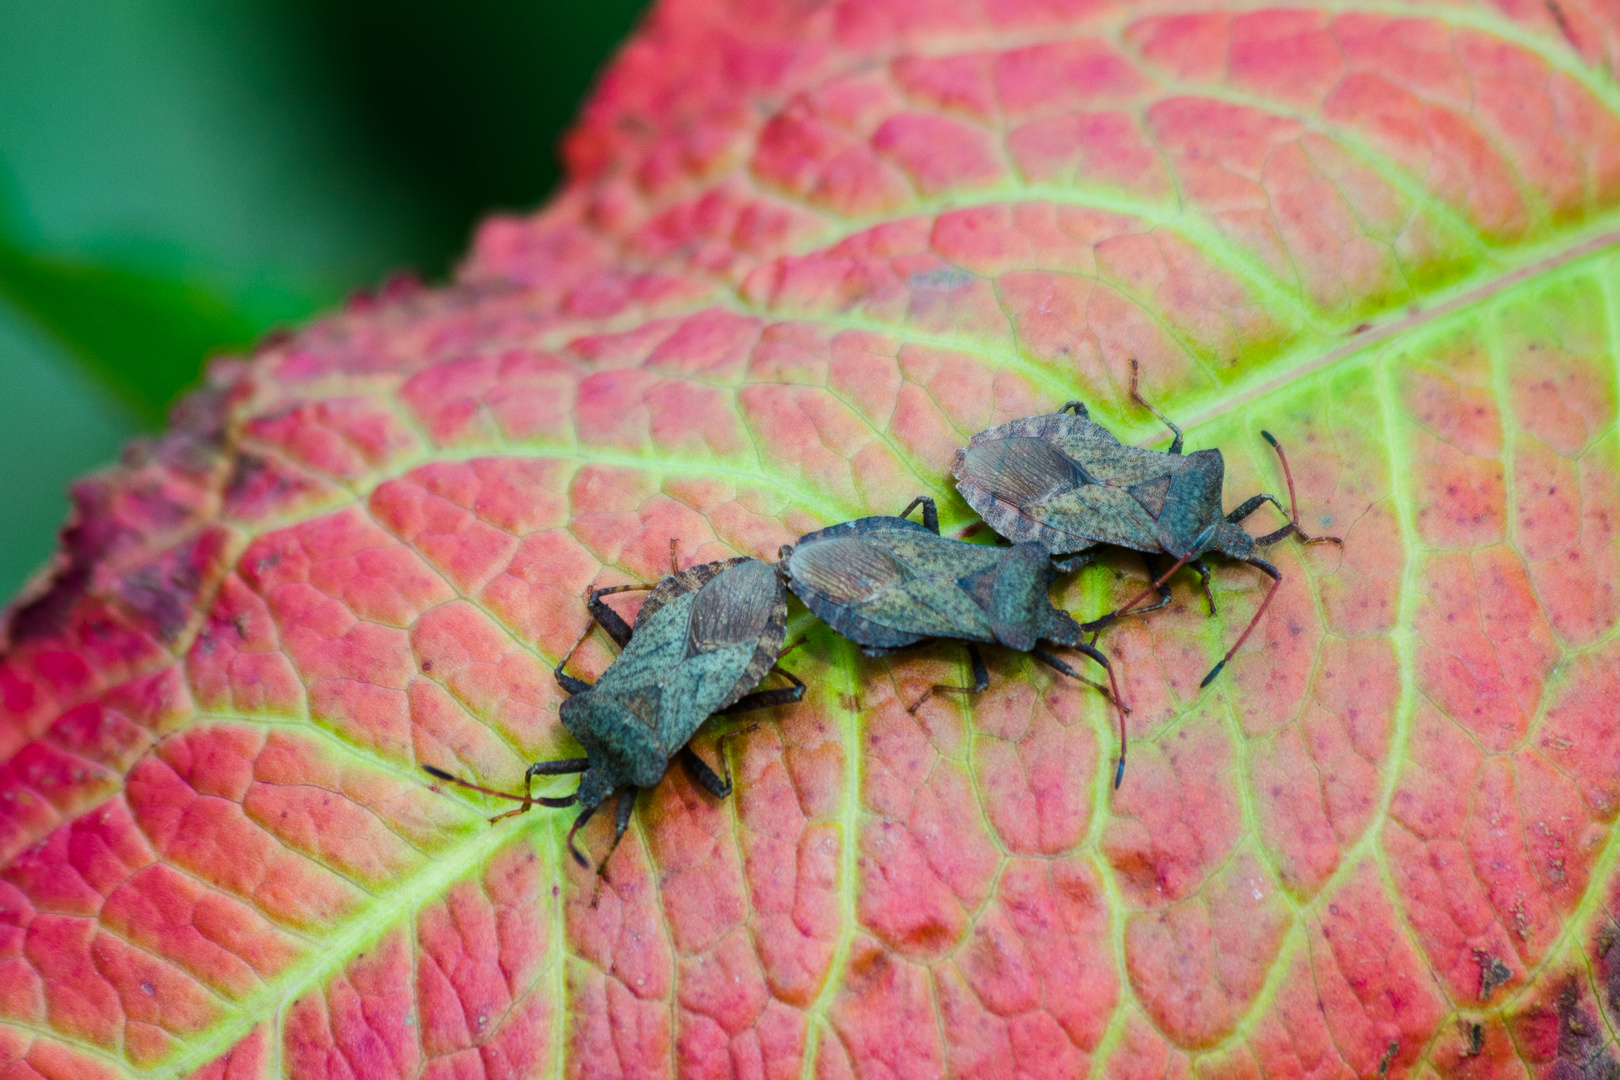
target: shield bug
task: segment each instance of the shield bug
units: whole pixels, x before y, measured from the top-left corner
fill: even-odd
[[[625,585],[593,590],[587,604],[590,615],[623,650],[594,685],[564,672],[568,661],[591,630],[589,624],[553,672],[569,695],[560,708],[561,723],[586,751],[584,757],[533,763],[524,774],[524,794],[502,792],[466,782],[432,766],[423,766],[433,777],[522,804],[490,821],[526,812],[533,805],[582,808],[567,835],[568,849],[582,867],[590,863],[574,845],[574,836],[617,790],[615,834],[603,867],[628,828],[638,790],[659,783],[671,759],[678,756],[695,781],[718,799],[732,791],[732,778],[721,747],[722,778],[688,746],[689,741],[708,717],[787,704],[801,699],[805,684],[776,664],[783,651],[787,608],[784,584],[771,564],[743,556],[675,570],[652,588],[631,626],[603,600],[604,596],[649,586]],[[533,777],[581,773],[576,792],[556,799],[531,795]],[[772,670],[789,680],[791,687],[749,693]]]
[[[862,646],[863,653],[876,658],[933,639],[964,640],[975,679],[973,687],[935,685],[907,710],[914,712],[933,692],[978,693],[988,688],[990,678],[977,644],[998,644],[1030,655],[1053,669],[1108,693],[1120,713],[1121,749],[1115,782],[1117,787],[1124,765],[1124,709],[1116,692],[1082,677],[1065,661],[1038,647],[1040,640],[1075,648],[1100,663],[1114,684],[1113,668],[1105,655],[1081,639],[1081,628],[1070,616],[1053,607],[1047,595],[1056,573],[1046,550],[1034,542],[1002,547],[974,544],[941,537],[934,500],[924,496],[914,500],[899,516],[871,516],[817,530],[782,548],[778,567],[791,589],[811,611],[839,633]],[[921,525],[907,516],[920,505],[924,514]]]
[[[1272,587],[1234,645],[1201,681],[1201,688],[1214,679],[1253,630],[1281,584],[1282,572],[1255,552],[1295,534],[1306,543],[1342,543],[1338,537],[1309,537],[1298,525],[1293,481],[1283,449],[1270,432],[1262,432],[1281,461],[1290,498],[1287,511],[1273,494],[1257,493],[1228,514],[1222,511],[1224,460],[1218,448],[1182,455],[1183,435],[1179,428],[1140,395],[1136,360],[1132,359],[1131,397],[1171,429],[1174,439],[1166,452],[1124,445],[1089,417],[1082,403],[1072,401],[1056,414],[1019,419],[977,434],[957,453],[953,466],[959,492],[993,529],[1014,542],[1037,542],[1067,570],[1087,560],[1096,546],[1106,544],[1172,557],[1176,564],[1124,606],[1085,627],[1102,627],[1125,615],[1155,610],[1169,602],[1167,577],[1188,563],[1203,577],[1212,613],[1214,605],[1202,556],[1212,551],[1257,568],[1273,579]],[[1288,515],[1288,524],[1270,534],[1254,538],[1238,525],[1267,501]],[[1134,606],[1157,589],[1159,601],[1143,609]]]

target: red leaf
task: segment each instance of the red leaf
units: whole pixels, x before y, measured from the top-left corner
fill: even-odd
[[[568,145],[572,183],[537,216],[486,222],[457,283],[434,291],[401,282],[215,373],[164,435],[83,484],[53,572],[9,609],[0,693],[0,1077],[1012,1076],[1615,1074],[1614,823],[1620,808],[1616,232],[1620,144],[1613,13],[1579,0],[1488,7],[1163,13],[1063,0],[844,0],[831,4],[668,0],[611,67]],[[948,646],[872,662],[795,608],[792,666],[812,691],[729,745],[737,793],[721,804],[674,772],[648,796],[601,882],[566,858],[567,816],[539,810],[489,827],[483,801],[425,783],[423,763],[510,789],[528,762],[569,754],[551,668],[583,626],[588,587],[662,575],[672,537],[685,563],[775,549],[808,529],[934,494],[953,530],[972,520],[948,484],[951,455],[977,430],[1080,398],[1120,435],[1149,444],[1162,430],[1121,394],[1135,356],[1151,397],[1229,461],[1229,502],[1281,483],[1262,426],[1290,448],[1306,527],[1343,535],[1343,551],[1277,546],[1284,588],[1227,673],[1206,691],[1197,682],[1261,599],[1253,574],[1220,566],[1215,620],[1179,578],[1175,605],[1105,636],[1131,705],[1131,771],[1111,792],[1112,721],[1101,699],[998,652],[986,695],[902,708],[962,663]],[[1082,571],[1057,596],[1071,612],[1097,614],[1140,588],[1141,567],[1121,558]],[[593,642],[581,666],[599,672],[611,654]]]

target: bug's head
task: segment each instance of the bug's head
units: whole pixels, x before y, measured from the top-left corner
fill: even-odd
[[[1042,604],[1038,611],[1039,624],[1034,635],[1044,641],[1049,641],[1055,645],[1066,645],[1072,648],[1080,643],[1080,626],[1067,611],[1062,611],[1048,603]]]
[[[577,793],[577,803],[583,809],[595,808],[607,800],[620,785],[594,758],[581,777]]]
[[[1221,519],[1208,529],[1199,537],[1198,554],[1214,550],[1235,560],[1245,560],[1254,554],[1256,549],[1253,537],[1239,525]]]

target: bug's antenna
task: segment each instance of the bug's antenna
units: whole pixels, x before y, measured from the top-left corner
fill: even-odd
[[[559,797],[538,797],[530,795],[519,795],[494,789],[465,780],[435,766],[423,764],[422,769],[436,779],[487,795],[521,803],[520,807],[495,816],[489,819],[492,824],[511,816],[526,812],[531,806],[538,805],[554,808],[571,806],[577,802],[577,794]]]
[[[1305,544],[1330,543],[1342,545],[1342,538],[1331,536],[1314,537],[1305,533],[1299,526],[1295,488],[1287,458],[1278,440],[1268,431],[1262,429],[1261,434],[1276,452],[1282,466],[1289,495],[1289,513],[1295,532]]]

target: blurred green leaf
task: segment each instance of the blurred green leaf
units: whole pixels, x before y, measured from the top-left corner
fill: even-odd
[[[173,399],[198,378],[203,359],[212,352],[248,346],[259,328],[213,293],[186,282],[96,262],[33,253],[0,239],[0,292],[80,360],[150,426],[160,426]]]
[[[0,421],[0,453],[12,474],[0,507],[0,598],[49,552],[70,477],[111,458],[120,442],[140,427],[160,427],[166,406],[196,378],[207,355],[242,347],[273,324],[297,322],[401,267],[440,277],[461,256],[474,223],[490,210],[538,207],[559,177],[556,144],[599,68],[635,22],[645,0],[566,5],[519,0],[165,0],[152,4],[83,0],[69,5],[0,0],[0,301]]]

